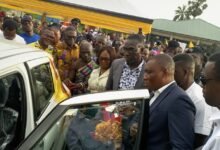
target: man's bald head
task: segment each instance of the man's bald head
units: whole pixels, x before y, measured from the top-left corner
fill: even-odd
[[[98,44],[106,45],[107,41],[107,38],[103,35],[97,35],[95,39],[95,42]]]
[[[173,81],[174,81],[174,73],[175,65],[172,58],[169,55],[165,54],[161,54],[153,57],[146,63],[145,68],[144,79],[145,87],[152,91],[155,91],[168,84]]]
[[[80,47],[80,57],[85,63],[86,61],[86,63],[91,61],[91,52],[93,47],[92,47],[91,43],[90,43],[86,41],[82,41]]]
[[[82,52],[86,51],[90,51],[91,52],[93,47],[92,47],[91,43],[87,42],[88,41],[83,40],[80,45],[80,52],[84,51]]]
[[[161,68],[166,70],[167,72],[168,73],[172,75],[174,74],[175,68],[175,64],[171,56],[170,56],[166,54],[159,54],[161,55],[157,55],[151,58],[150,60],[154,60],[158,63]]]

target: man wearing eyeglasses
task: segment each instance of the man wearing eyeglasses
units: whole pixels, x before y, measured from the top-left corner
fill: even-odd
[[[63,41],[57,45],[57,54],[55,62],[57,62],[57,66],[61,77],[61,80],[68,86],[72,77],[72,72],[73,64],[79,57],[79,47],[75,42],[77,35],[76,29],[73,27],[68,27],[64,30],[63,35]]]
[[[209,121],[209,118],[212,114],[212,108],[208,105],[207,105],[203,96],[202,90],[201,86],[197,84],[194,80],[195,68],[195,63],[193,57],[188,54],[179,54],[175,56],[174,55],[173,59],[175,63],[175,80],[178,85],[179,86],[186,92],[193,102],[196,108],[196,112],[195,119],[194,127],[195,137],[194,148],[197,148],[203,145],[205,140],[210,133],[212,125],[212,123],[213,122]]]
[[[55,48],[53,46],[55,42],[55,35],[53,31],[49,28],[43,28],[40,32],[40,39],[37,41],[28,45],[35,47],[36,47],[43,50],[47,52],[53,56],[54,56],[55,50]]]
[[[220,106],[220,53],[216,53],[211,56],[206,64],[203,72],[203,76],[200,79],[203,85],[203,94],[208,105],[219,108],[217,109],[219,110],[215,112],[210,119],[211,120],[213,121],[213,130],[211,134],[210,133],[210,137],[206,143],[202,150],[219,150],[220,148],[220,110],[219,112]]]

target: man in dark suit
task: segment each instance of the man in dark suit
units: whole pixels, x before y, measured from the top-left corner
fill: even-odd
[[[145,63],[141,56],[140,52],[142,48],[144,48],[143,42],[140,38],[139,35],[131,35],[125,43],[123,48],[124,52],[124,58],[118,59],[113,62],[111,68],[110,67],[110,72],[106,87],[106,90],[115,90],[122,89],[120,90],[133,89],[139,89],[144,88],[143,80],[144,70],[144,65]]]
[[[174,80],[174,74],[175,66],[173,61],[171,57],[165,54],[161,54],[153,57],[147,62],[145,66],[144,81],[146,87],[151,91],[153,91],[154,95],[151,99],[149,104],[150,106],[149,117],[149,121],[148,140],[146,146],[148,150],[192,150],[194,142],[194,128],[195,108],[194,104],[184,91],[178,87]]]
[[[125,43],[123,48],[124,52],[124,58],[118,59],[113,62],[111,67],[109,76],[106,87],[106,90],[122,90],[135,89],[139,89],[144,88],[143,75],[144,77],[144,66],[145,62],[141,55],[141,51],[144,47],[143,43],[143,39],[140,35],[134,34],[129,36]],[[123,118],[122,121],[123,134],[122,141],[125,150],[131,150],[134,148],[134,144],[136,139],[136,134],[132,135],[131,129],[135,128],[134,130],[136,130],[136,124],[139,120],[140,118],[140,105],[131,105],[131,107],[136,109],[138,112],[134,115],[129,115]],[[125,108],[128,109],[128,106]]]

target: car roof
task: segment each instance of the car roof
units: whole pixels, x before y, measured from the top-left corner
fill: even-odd
[[[0,64],[0,69],[21,63],[38,58],[43,57],[49,56],[47,54],[47,53],[42,50],[40,50],[36,48],[29,46],[30,45],[19,44],[12,41],[1,39],[0,42],[1,47],[0,48],[0,60],[1,66]]]
[[[106,101],[124,100],[141,99],[146,99],[150,97],[149,91],[146,89],[143,89],[139,90],[127,90],[115,91],[111,91],[99,93],[89,94],[73,97],[61,103],[60,105],[72,105],[92,103]]]

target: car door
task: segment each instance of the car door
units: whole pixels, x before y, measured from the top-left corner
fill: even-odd
[[[146,94],[148,90],[133,90],[131,91],[118,91],[110,93],[112,95],[121,95],[132,94],[132,97],[126,96],[122,98],[108,98],[101,100],[99,94],[94,95],[98,100],[91,100],[89,96],[94,97],[92,94],[80,97],[72,98],[58,105],[22,144],[20,145],[19,150],[33,149],[34,150],[69,150],[73,149],[94,150],[92,149],[103,150],[107,149],[111,150],[130,149],[142,149],[142,147],[146,142],[147,131],[148,101],[149,94]],[[106,96],[110,96],[108,92],[106,92]],[[100,95],[105,97],[105,94]]]
[[[40,119],[41,121],[43,116],[44,118],[48,112],[49,113],[48,109],[50,110],[56,106],[58,104],[54,101],[55,91],[54,84],[50,62],[49,58],[47,57],[44,57],[36,59],[26,62],[26,67],[27,65],[29,75],[32,93],[33,108],[34,120],[36,124],[38,124]]]
[[[32,111],[33,113],[32,103],[31,99],[32,99],[30,87],[30,83],[27,71],[25,66],[23,63],[19,63],[15,65],[8,65],[8,67],[2,68],[0,71],[0,127],[0,150],[4,147],[8,148],[9,147],[17,146],[26,136],[28,134],[33,130],[34,126],[33,118]]]

